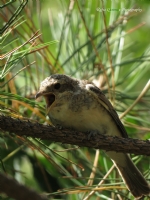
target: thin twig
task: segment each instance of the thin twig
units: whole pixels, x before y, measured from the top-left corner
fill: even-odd
[[[130,112],[130,110],[134,109],[133,108],[140,100],[146,93],[149,89],[150,87],[150,78],[149,80],[140,94],[130,107],[123,113],[120,115],[120,119],[122,119],[126,114]]]

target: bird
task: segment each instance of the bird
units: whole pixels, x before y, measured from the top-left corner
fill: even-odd
[[[93,82],[86,80],[80,80],[67,75],[59,74],[54,74],[44,79],[41,83],[39,90],[35,97],[36,99],[42,96],[45,98],[46,104],[46,112],[54,126],[60,126],[66,128],[73,129],[79,131],[88,132],[107,135],[127,138],[128,136],[124,126],[120,120],[118,115],[114,108],[110,102],[103,93]],[[124,153],[112,151],[107,151],[106,153],[114,163],[120,174],[133,196],[137,199],[146,196],[150,193],[150,187],[148,183],[142,174],[134,164],[131,159],[129,155]]]

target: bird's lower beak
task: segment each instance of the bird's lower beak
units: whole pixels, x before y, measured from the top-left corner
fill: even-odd
[[[48,93],[38,92],[35,96],[36,99],[40,97],[41,96],[43,96],[45,98],[46,104],[47,109],[52,105],[55,100],[55,95],[52,93]]]
[[[44,95],[44,96],[46,103],[47,109],[50,108],[53,103],[54,103],[55,99],[55,95],[52,93],[48,93],[50,94]]]

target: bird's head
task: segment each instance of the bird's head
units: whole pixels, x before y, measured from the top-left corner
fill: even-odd
[[[48,110],[55,101],[58,95],[59,94],[67,91],[71,91],[73,92],[75,88],[78,84],[78,80],[72,78],[66,75],[57,74],[53,74],[55,75],[52,75],[41,82],[39,90],[35,97],[36,99],[41,96],[43,96],[45,99],[47,108]]]

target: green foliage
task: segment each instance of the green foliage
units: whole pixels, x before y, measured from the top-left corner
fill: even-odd
[[[139,99],[139,96],[149,79],[150,70],[149,59],[150,54],[149,35],[149,1],[143,0],[139,1],[115,0],[101,1],[97,0],[93,1],[62,1],[58,0],[54,1],[50,0],[40,1],[21,1],[23,5],[19,4],[18,1],[10,1],[3,7],[5,1],[2,0],[1,6],[2,10],[2,20],[0,24],[1,29],[0,46],[0,113],[23,119],[36,120],[41,123],[50,123],[45,114],[44,101],[36,102],[34,97],[42,80],[46,77],[55,73],[68,74],[77,78],[93,80],[104,92],[111,101],[119,114],[123,113],[138,99],[134,106],[127,112],[122,120],[130,136],[142,139],[149,139],[150,131],[149,123],[150,115],[150,91],[145,92]],[[93,190],[94,194],[89,199],[119,199],[118,194],[123,199],[134,199],[128,190],[115,169],[108,175],[98,191],[94,191],[95,188],[112,166],[112,162],[101,151],[91,185],[88,182],[97,154],[95,150],[84,148],[78,148],[63,144],[58,144],[47,141],[41,141],[38,139],[24,138],[1,132],[0,133],[0,170],[5,171],[13,176],[22,183],[40,192],[48,192],[53,199],[84,199]],[[150,179],[150,159],[136,156],[134,160],[146,177]],[[1,28],[12,18],[13,22],[9,23],[5,30]],[[13,19],[12,16],[17,12],[19,13]],[[24,8],[24,2],[28,3]],[[132,8],[131,12],[127,11]]]

